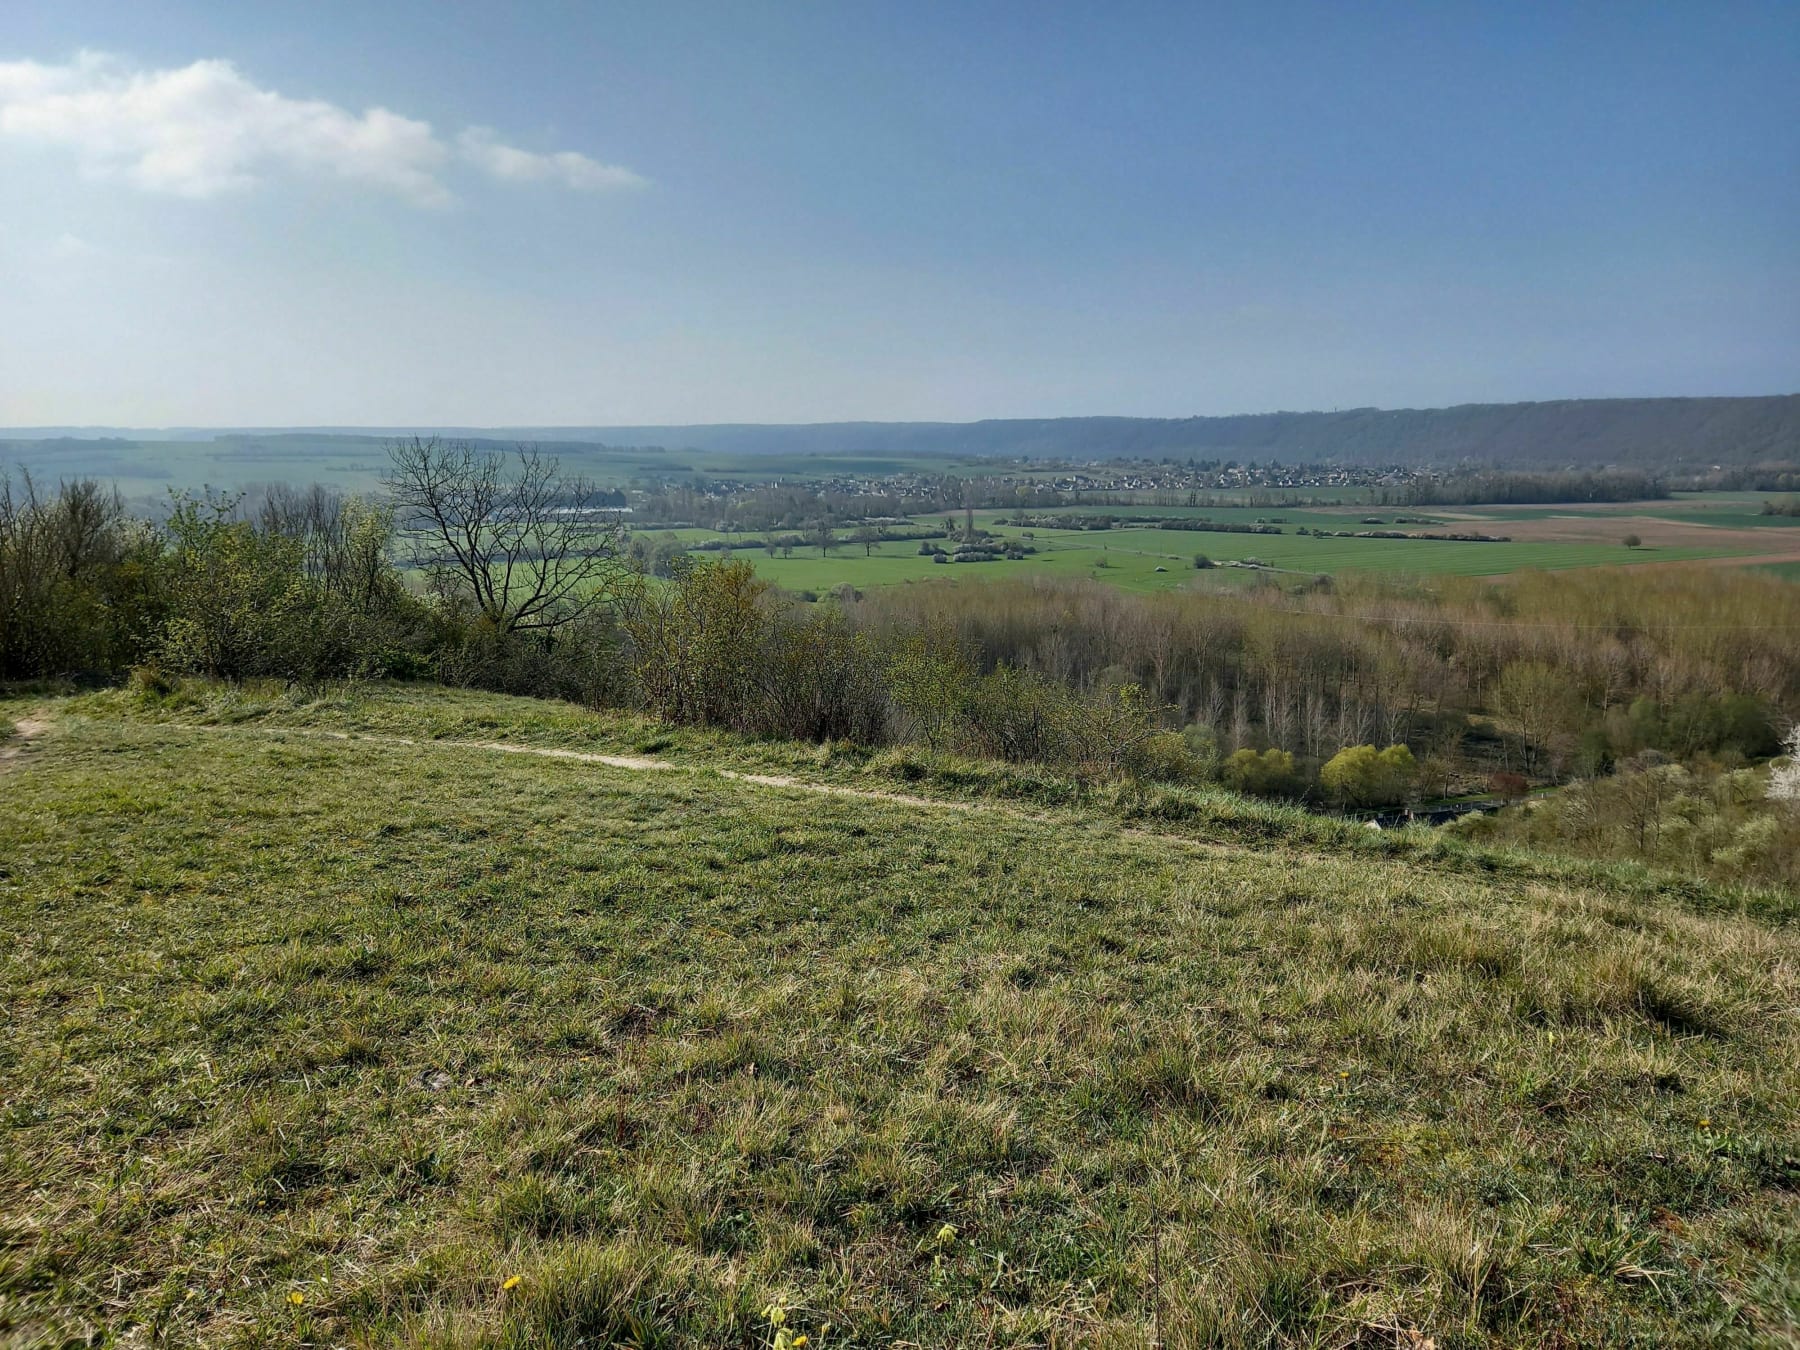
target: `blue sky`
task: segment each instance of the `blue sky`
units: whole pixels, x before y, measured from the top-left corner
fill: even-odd
[[[1792,392],[1800,376],[1800,5],[1461,5],[421,3],[12,3],[0,28],[0,424],[540,424],[1207,413],[1591,396]]]

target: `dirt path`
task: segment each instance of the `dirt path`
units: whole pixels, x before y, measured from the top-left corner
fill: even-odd
[[[269,735],[301,735],[348,742],[369,742],[415,748],[450,748],[530,756],[596,764],[633,772],[665,772],[712,773],[725,779],[773,789],[947,811],[989,813],[1025,822],[1052,823],[1052,814],[990,799],[976,802],[922,796],[881,789],[856,788],[804,779],[792,776],[679,764],[640,756],[619,755],[495,741],[435,739],[422,740],[382,733],[355,733],[315,728],[220,726],[201,724],[164,724],[191,731],[254,732]],[[1180,846],[1194,852],[1210,855],[1229,855],[1250,851],[1243,847],[1137,827],[1119,826],[1120,835]],[[1318,861],[1328,856],[1315,850],[1294,851],[1295,859]]]
[[[856,788],[807,780],[793,776],[682,764],[640,756],[622,755],[495,741],[451,739],[420,739],[390,734],[351,732],[323,728],[175,723],[150,723],[189,732],[298,737],[426,749],[435,748],[473,750],[589,763],[634,772],[671,772],[710,773],[726,779],[764,787],[840,797],[958,811],[993,810],[1022,818],[1043,819],[1039,814],[1008,805],[965,802],[876,789]]]
[[[49,728],[49,722],[41,718],[23,717],[14,721],[14,736],[0,745],[0,772],[6,771],[20,757],[25,753],[30,741],[43,735]]]
[[[723,778],[768,788],[955,811],[991,810],[1021,818],[1042,819],[1038,814],[1014,806],[949,800],[879,789],[865,789],[812,781],[784,774],[761,773],[676,763],[652,758],[495,741],[451,739],[422,739],[391,734],[304,727],[178,723],[145,723],[185,732],[291,737],[415,748],[463,749],[589,763],[632,772],[668,772],[711,773]],[[43,734],[51,725],[46,720],[26,718],[15,722],[16,738],[0,746],[0,770],[25,751],[25,742]]]

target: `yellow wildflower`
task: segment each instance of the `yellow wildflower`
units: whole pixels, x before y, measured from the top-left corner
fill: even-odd
[[[514,1275],[507,1278],[501,1286],[503,1291],[509,1291],[519,1286],[522,1281],[522,1276]]]
[[[288,1299],[289,1303],[297,1307],[303,1305],[305,1301],[305,1295],[301,1292],[297,1290],[289,1292]]]

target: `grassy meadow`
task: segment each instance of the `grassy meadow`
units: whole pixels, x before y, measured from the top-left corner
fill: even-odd
[[[1089,530],[1018,527],[1007,512],[975,512],[976,524],[1002,540],[1019,540],[1037,551],[1020,560],[973,564],[934,564],[915,541],[878,543],[871,551],[846,537],[831,553],[796,545],[789,556],[769,555],[756,537],[695,528],[641,531],[651,543],[670,536],[686,542],[723,541],[767,579],[789,590],[823,592],[847,583],[861,589],[928,579],[1036,575],[1097,580],[1131,591],[1176,590],[1196,585],[1195,554],[1221,564],[1253,559],[1272,569],[1311,576],[1361,572],[1414,575],[1501,576],[1528,569],[1546,570],[1756,558],[1800,553],[1800,523],[1791,518],[1757,516],[1742,494],[1694,494],[1677,502],[1595,507],[1450,508],[1086,507],[1056,514],[1142,513],[1246,524],[1278,519],[1283,532],[1277,535],[1136,528]],[[1404,529],[1509,535],[1515,527],[1527,534],[1502,543],[1409,539],[1323,538],[1295,533],[1302,527],[1314,530]],[[1655,531],[1637,518],[1676,525],[1668,538],[1633,550],[1622,542],[1628,533]],[[1248,584],[1255,572],[1223,567],[1198,578],[1207,587]],[[1429,526],[1393,524],[1395,514],[1432,520]],[[918,516],[920,524],[942,523],[937,515]],[[1381,517],[1382,526],[1363,525],[1364,517]]]
[[[306,695],[181,688],[170,696],[97,695],[0,703],[0,724],[32,732],[0,766],[0,972],[11,1033],[0,1044],[0,1335],[20,1344],[595,1346],[1402,1346],[1792,1344],[1800,1334],[1800,948],[1793,901],[1368,831],[1201,791],[1083,788],[1043,774],[892,751],[756,743],[502,696],[393,688]]]

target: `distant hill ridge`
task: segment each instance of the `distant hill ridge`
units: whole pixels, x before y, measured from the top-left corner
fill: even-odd
[[[283,431],[379,437],[418,430],[490,438],[654,446],[746,455],[856,452],[1075,458],[1221,458],[1359,464],[1599,465],[1604,464],[1739,465],[1800,461],[1800,394],[1753,397],[1604,399],[1466,405],[1437,409],[1359,409],[1163,419],[1109,416],[940,422],[497,427],[343,427],[138,430],[60,427],[0,431],[0,438],[31,439],[54,437],[191,440],[233,434],[273,435]]]

